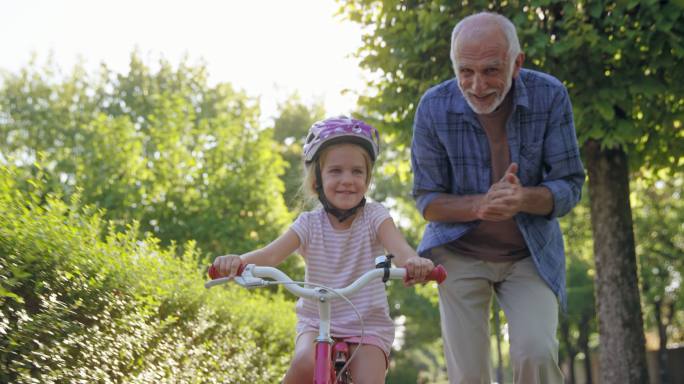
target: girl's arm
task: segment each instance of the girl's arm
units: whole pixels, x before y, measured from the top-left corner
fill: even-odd
[[[403,235],[398,229],[391,218],[387,218],[380,226],[378,230],[378,238],[386,251],[394,256],[396,264],[400,267],[406,268],[408,277],[405,281],[408,285],[419,282],[425,282],[427,276],[432,270],[435,267],[431,260],[419,256],[412,247],[408,244]]]
[[[226,255],[217,257],[214,261],[213,265],[219,271],[219,276],[226,277],[232,277],[236,275],[241,264],[255,264],[261,266],[276,266],[286,259],[292,253],[300,247],[300,241],[298,235],[292,229],[288,229],[286,232],[263,248],[251,251],[242,255]]]

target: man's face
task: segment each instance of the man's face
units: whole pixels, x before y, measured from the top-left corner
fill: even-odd
[[[508,47],[504,34],[497,30],[480,30],[471,32],[466,30],[459,36],[456,51],[458,85],[470,107],[478,114],[489,114],[496,110],[503,101],[511,88],[513,77],[517,76],[521,63],[518,59],[511,62],[508,56]]]

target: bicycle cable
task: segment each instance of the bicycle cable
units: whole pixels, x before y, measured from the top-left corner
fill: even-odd
[[[292,284],[317,287],[321,288],[333,293],[348,303],[356,314],[360,322],[361,332],[360,340],[356,348],[338,374],[335,381],[339,381],[343,373],[347,370],[350,363],[357,353],[362,345],[364,345],[365,328],[362,316],[350,299],[336,291],[336,289],[320,284],[308,282],[296,281],[286,281],[264,280],[264,285],[279,285]]]

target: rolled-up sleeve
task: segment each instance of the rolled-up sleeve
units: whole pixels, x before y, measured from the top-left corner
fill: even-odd
[[[439,194],[438,192],[426,192],[415,197],[416,204],[417,208],[423,217],[425,216],[425,211],[427,207]]]
[[[585,178],[585,171],[581,161],[573,118],[572,107],[567,91],[564,87],[555,96],[551,109],[544,145],[544,159],[545,175],[541,184],[552,192],[554,207],[548,218],[560,217],[568,213],[580,200],[582,188]]]

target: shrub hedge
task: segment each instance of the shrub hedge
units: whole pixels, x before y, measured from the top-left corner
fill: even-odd
[[[11,166],[0,166],[0,382],[25,383],[270,383],[278,381],[287,367],[293,342],[295,317],[291,301],[274,292],[248,292],[238,287],[204,290],[205,270],[199,266],[200,253],[192,243],[185,245],[183,255],[177,258],[174,247],[164,248],[151,236],[140,238],[136,224],[132,224],[124,231],[117,231],[102,220],[102,213],[81,205],[77,196],[66,202],[58,196],[44,193],[44,180],[38,167],[34,176],[27,177]]]

